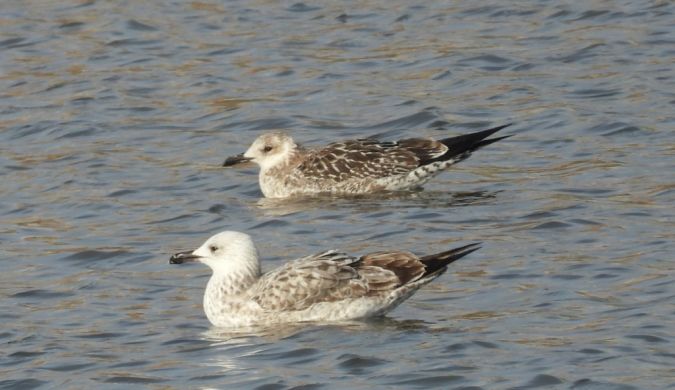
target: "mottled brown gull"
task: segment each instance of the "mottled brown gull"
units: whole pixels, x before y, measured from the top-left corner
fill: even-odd
[[[224,231],[211,237],[197,250],[177,253],[170,258],[170,264],[180,264],[190,262],[201,262],[209,266],[213,272],[205,291],[203,303],[206,316],[213,325],[221,327],[238,327],[289,322],[318,321],[342,321],[383,315],[392,310],[420,288],[445,272],[449,264],[479,248],[478,244],[472,244],[435,254],[419,257],[407,251],[382,251],[355,257],[334,250],[330,250],[293,260],[265,274],[261,274],[257,250],[250,236],[240,232]]]
[[[264,196],[270,198],[283,198],[296,195],[307,195],[323,193],[342,194],[366,194],[381,191],[406,190],[419,187],[441,171],[469,157],[473,151],[508,137],[486,138],[509,125],[504,125],[482,131],[439,140],[416,138],[403,139],[398,141],[380,141],[374,138],[359,139],[333,143],[322,148],[306,149],[296,144],[290,136],[282,132],[265,133],[257,138],[245,153],[227,158],[222,166],[230,166],[249,161],[255,162],[260,166],[259,183]]]

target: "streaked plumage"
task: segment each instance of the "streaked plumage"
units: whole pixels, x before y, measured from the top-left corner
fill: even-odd
[[[339,321],[383,315],[409,297],[423,285],[430,282],[446,271],[448,264],[480,248],[476,243],[420,258],[409,252],[399,251],[374,252],[360,257],[355,257],[333,250],[323,252],[291,261],[278,268],[261,275],[257,251],[250,237],[244,233],[225,231],[211,237],[198,250],[178,253],[171,257],[170,264],[198,261],[207,264],[213,271],[204,295],[204,310],[211,323],[216,326],[234,327],[285,322],[318,321]]]
[[[275,198],[322,193],[345,194],[361,194],[383,191],[405,190],[420,186],[444,169],[469,157],[474,150],[508,137],[486,138],[509,125],[505,125],[479,132],[438,140],[414,138],[395,141],[382,141],[372,138],[336,142],[319,149],[305,149],[296,144],[290,136],[281,132],[266,133],[258,137],[244,154],[227,158],[222,165],[229,166],[248,161],[252,161],[260,165],[259,181],[261,190],[266,197]]]

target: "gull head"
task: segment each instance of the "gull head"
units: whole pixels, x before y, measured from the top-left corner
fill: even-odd
[[[260,268],[257,251],[253,242],[250,236],[243,233],[232,231],[224,231],[211,237],[197,249],[193,251],[178,252],[170,257],[170,264],[182,264],[192,262],[200,262],[209,266],[215,274],[230,273],[234,272],[239,273],[250,274],[257,277],[260,273]]]
[[[297,146],[290,136],[282,132],[266,133],[258,137],[252,144],[245,153],[227,158],[222,166],[230,166],[245,162],[251,161],[257,163],[261,168],[261,170],[266,170],[276,166],[285,162],[292,156]]]

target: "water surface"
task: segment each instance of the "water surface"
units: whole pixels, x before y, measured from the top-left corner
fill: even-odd
[[[0,388],[102,388],[128,385],[154,388],[361,389],[380,387],[492,389],[503,388],[620,389],[675,388],[673,246],[675,235],[675,143],[674,5],[669,1],[555,3],[542,1],[409,3],[401,1],[332,2],[200,1],[184,2],[8,1],[0,3],[0,321]],[[254,234],[267,269],[292,258],[334,247],[357,254],[393,248],[424,254],[478,241],[484,245],[384,319],[344,324],[275,327],[231,332],[211,328],[201,310],[201,296],[208,272],[203,266],[168,266],[169,254],[195,247],[212,234],[229,228]],[[511,138],[487,147],[419,192],[367,199],[261,200],[254,169],[222,169],[224,157],[242,152],[256,136],[267,129],[288,129],[299,142],[311,145],[352,137],[450,136],[511,122]]]

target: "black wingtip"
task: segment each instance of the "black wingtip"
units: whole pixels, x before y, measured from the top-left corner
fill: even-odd
[[[509,124],[502,125],[484,130],[472,133],[462,135],[445,139],[446,140],[460,139],[464,138],[468,140],[472,140],[475,142],[486,138],[504,129],[513,125],[513,123],[507,123]],[[442,143],[445,140],[441,140]]]
[[[509,127],[513,125],[513,123],[507,123],[509,124],[502,125],[486,130],[482,131],[485,132],[492,132],[489,134],[493,134],[505,128]]]
[[[459,259],[481,248],[482,243],[478,242],[435,254],[425,256],[420,259],[426,266],[425,276],[432,274],[440,270],[445,268],[450,264]]]
[[[448,147],[448,151],[443,155],[429,162],[448,160],[459,156],[462,159],[466,158],[474,151],[490,144],[510,137],[510,135],[489,139],[485,139],[499,131],[512,125],[512,123],[507,124],[481,131],[443,139],[439,140],[443,144]]]
[[[456,248],[434,255],[438,258],[444,259],[448,259],[452,262],[457,260],[481,248],[482,242],[477,242],[473,243],[457,248]]]
[[[512,137],[514,135],[505,135],[507,136],[503,136],[489,139],[485,139],[476,143],[471,150],[474,151],[483,147],[499,141],[508,138]]]

